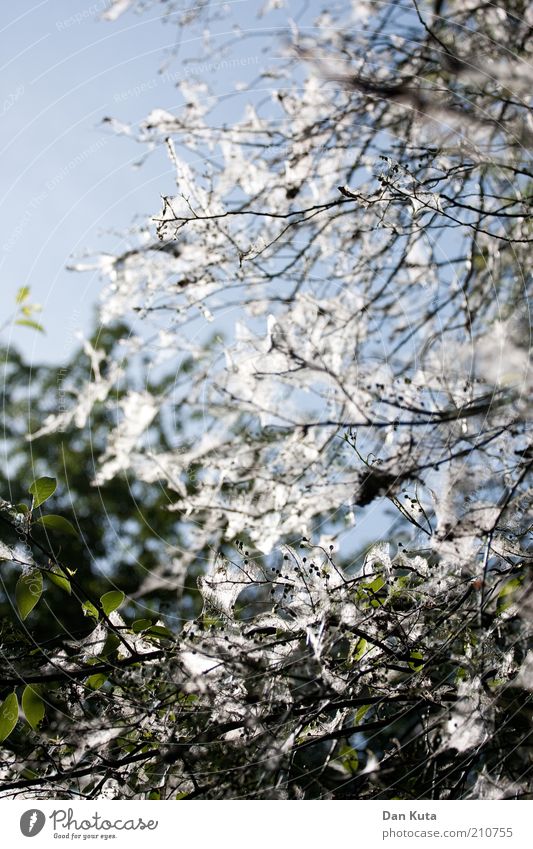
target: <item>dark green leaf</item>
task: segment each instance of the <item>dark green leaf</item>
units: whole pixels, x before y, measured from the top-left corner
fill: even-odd
[[[101,651],[99,656],[106,657],[110,655],[120,644],[120,640],[115,633],[108,633],[105,641],[104,646]]]
[[[37,569],[20,576],[16,584],[15,593],[17,606],[22,620],[25,620],[29,614],[37,604],[43,592],[43,582],[42,575]]]
[[[15,727],[18,719],[18,703],[16,694],[14,691],[5,699],[0,707],[0,743],[7,739]]]
[[[359,763],[358,755],[357,751],[348,745],[344,745],[340,747],[338,758],[342,764],[349,773],[353,775],[357,772]]]
[[[97,609],[90,601],[83,602],[82,608],[85,616],[89,616],[97,620],[99,619],[99,613]]]
[[[152,624],[151,620],[145,619],[140,619],[134,621],[132,625],[132,631],[137,634],[150,628]]]
[[[506,583],[498,594],[497,599],[497,611],[499,614],[510,608],[515,599],[516,592],[520,589],[522,582],[522,577],[516,577],[506,582]]]
[[[360,638],[357,642],[353,649],[352,657],[354,661],[358,661],[362,658],[365,653],[367,649],[368,643],[364,638]]]
[[[112,612],[120,607],[124,601],[125,597],[124,593],[120,591],[111,591],[101,595],[100,601],[105,614],[108,615]]]
[[[33,770],[29,768],[24,768],[20,774],[22,778],[29,779],[33,779],[38,778],[38,774]]]
[[[173,639],[173,634],[169,629],[164,626],[154,625],[148,629],[144,634],[149,637],[162,638]]]
[[[71,586],[70,582],[64,575],[62,571],[59,566],[54,566],[51,571],[47,573],[47,577],[49,578],[51,582],[69,594],[71,594]]]
[[[370,709],[371,705],[363,705],[356,711],[355,716],[355,724],[358,725],[362,720]]]
[[[61,534],[78,536],[77,532],[71,522],[63,517],[51,514],[38,518],[36,523],[48,529],[51,529]]]
[[[33,481],[29,488],[28,492],[33,496],[33,507],[36,508],[42,504],[55,492],[57,485],[56,479],[51,477],[42,477]]]
[[[105,683],[107,679],[107,675],[103,673],[96,673],[87,678],[85,683],[90,689],[97,690]]]
[[[29,725],[36,731],[45,714],[45,707],[40,692],[40,688],[36,685],[27,685],[23,691],[22,700],[22,709]]]

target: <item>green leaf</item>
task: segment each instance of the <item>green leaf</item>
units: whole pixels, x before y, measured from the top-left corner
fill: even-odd
[[[418,651],[410,651],[410,657],[409,666],[413,671],[417,672],[421,671],[424,665],[423,656],[422,652],[417,650]]]
[[[23,303],[30,295],[30,288],[27,286],[21,286],[18,290],[16,296],[16,303],[19,304]]]
[[[362,720],[370,709],[371,705],[363,705],[356,711],[355,716],[355,725],[358,725]]]
[[[58,515],[48,514],[37,519],[36,523],[46,528],[52,529],[60,534],[78,536],[78,533],[70,521]]]
[[[145,632],[145,636],[149,637],[160,638],[173,639],[173,634],[169,629],[164,626],[154,625]]]
[[[96,673],[87,678],[85,683],[90,689],[97,690],[102,687],[107,680],[107,675],[103,673]]]
[[[28,491],[33,497],[33,507],[36,508],[42,504],[55,492],[57,485],[56,479],[51,477],[42,477],[33,481],[28,490]]]
[[[357,751],[348,745],[344,745],[340,748],[338,757],[345,769],[353,776],[358,770],[359,761]]]
[[[105,641],[104,646],[99,654],[100,657],[106,657],[116,650],[116,649],[120,644],[120,640],[115,633],[108,633]]]
[[[375,578],[367,585],[369,589],[376,593],[384,586],[386,582],[384,578],[380,575]]]
[[[45,707],[40,692],[40,688],[36,685],[27,685],[23,691],[22,700],[22,708],[27,721],[33,730],[37,730],[41,721],[45,715]]]
[[[198,700],[198,695],[193,693],[187,693],[180,692],[178,695],[178,700],[179,704],[186,706],[191,706],[195,704]]]
[[[97,609],[90,601],[83,602],[82,609],[85,616],[89,616],[97,620],[99,619],[99,613]]]
[[[18,703],[16,693],[14,692],[8,695],[0,707],[0,743],[7,739],[14,729],[18,720]]]
[[[358,661],[362,658],[365,653],[367,649],[368,643],[364,638],[360,638],[357,642],[352,651],[353,651],[352,657],[354,661]]]
[[[383,605],[387,594],[387,583],[385,578],[378,574],[371,582],[361,584],[357,592],[357,596],[366,604],[368,604],[372,607],[376,608]]]
[[[394,587],[396,591],[400,590],[408,586],[411,579],[411,575],[403,575],[397,576],[394,580]]]
[[[22,306],[21,310],[22,314],[29,317],[36,312],[40,312],[42,308],[40,305],[32,304]]]
[[[29,779],[34,779],[39,777],[37,773],[33,770],[29,768],[24,768],[20,774],[22,778]]]
[[[99,598],[104,612],[107,616],[112,612],[120,607],[123,603],[126,595],[120,591],[111,591],[104,594]]]
[[[15,593],[17,606],[22,620],[25,620],[29,614],[37,604],[43,592],[43,581],[42,574],[37,569],[20,576],[16,584]]]
[[[497,612],[498,614],[502,613],[510,607],[514,603],[516,591],[521,587],[524,578],[521,576],[508,580],[497,596]]]
[[[47,576],[51,582],[69,594],[71,594],[71,586],[70,582],[64,575],[62,571],[58,565],[54,565],[51,571],[47,572]]]
[[[368,591],[372,594],[371,605],[373,607],[377,607],[382,605],[384,601],[384,596],[380,591],[384,589],[386,590],[386,581],[383,577],[379,575],[373,581],[368,584]]]
[[[136,634],[140,633],[148,629],[152,626],[152,621],[148,619],[138,619],[133,622],[132,627],[132,631]]]
[[[33,329],[44,334],[45,330],[43,326],[39,323],[33,320],[29,319],[19,319],[14,323],[21,326],[25,326]]]

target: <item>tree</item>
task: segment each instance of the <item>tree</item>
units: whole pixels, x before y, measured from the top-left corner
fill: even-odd
[[[94,455],[104,450],[106,435],[113,419],[103,406],[93,409],[88,428],[81,430],[73,425],[28,444],[26,437],[49,415],[69,405],[70,387],[83,385],[90,375],[91,363],[82,350],[75,350],[70,360],[61,367],[27,364],[19,353],[12,348],[2,351],[2,384],[4,388],[4,463],[0,472],[1,492],[12,504],[19,504],[28,498],[28,486],[35,477],[53,475],[59,480],[50,505],[78,530],[79,536],[68,535],[62,538],[58,551],[64,562],[84,576],[85,587],[99,595],[117,585],[130,597],[136,597],[139,615],[156,614],[167,609],[177,616],[176,605],[184,604],[183,616],[190,617],[199,607],[194,601],[196,575],[192,575],[188,592],[182,598],[187,578],[183,542],[173,516],[167,509],[168,497],[160,489],[139,484],[132,486],[119,476],[98,489],[90,485],[94,470]],[[125,325],[116,325],[111,329],[101,331],[85,345],[86,350],[97,344],[103,352],[127,331]],[[69,633],[88,624],[81,610],[73,605],[61,609],[61,627]],[[13,570],[3,575],[5,593],[1,602],[2,615],[9,616],[9,596],[19,575]],[[57,626],[57,609],[52,621],[40,610],[39,630],[49,631]],[[165,431],[157,430],[153,435],[162,449],[168,448]],[[163,383],[153,382],[152,392],[162,391]],[[120,400],[124,393],[116,387],[115,399]],[[15,533],[6,539],[9,545],[18,538]],[[56,600],[59,605],[63,595],[56,590]],[[167,542],[171,536],[175,539],[173,548]]]
[[[531,702],[531,556],[528,482],[531,471],[528,258],[531,241],[530,5],[515,0],[502,9],[475,3],[358,4],[315,15],[313,37],[306,35],[307,18],[297,21],[276,62],[261,71],[261,85],[245,90],[242,119],[222,125],[204,79],[180,84],[187,103],[179,115],[155,109],[139,129],[106,121],[151,147],[165,143],[176,175],[177,194],[165,196],[154,226],[145,222],[121,254],[94,260],[108,284],[100,319],[109,343],[90,346],[91,379],[72,388],[78,402],[35,429],[32,443],[107,411],[92,481],[100,488],[117,481],[151,492],[163,487],[187,554],[173,568],[206,571],[199,584],[204,610],[181,628],[170,619],[134,621],[134,606],[127,598],[93,599],[92,650],[78,640],[71,656],[43,672],[38,659],[3,684],[50,685],[55,767],[45,766],[40,750],[14,746],[3,790],[97,794],[114,784],[115,795],[142,797],[524,798],[529,792],[528,712]],[[358,523],[366,508],[385,501],[397,511],[388,541],[357,552]],[[205,2],[179,26],[216,25],[216,12]],[[36,776],[14,777],[21,756]],[[6,504],[6,522],[17,525],[16,508]],[[57,556],[51,562],[65,575],[67,566]],[[23,533],[37,545],[31,522]]]

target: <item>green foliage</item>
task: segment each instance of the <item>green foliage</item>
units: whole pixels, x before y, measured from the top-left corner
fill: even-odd
[[[86,686],[93,690],[97,690],[101,688],[105,683],[107,679],[107,675],[103,673],[96,673],[90,676],[86,680]]]
[[[18,719],[18,701],[15,691],[7,696],[0,706],[0,742],[2,742],[8,738],[16,726]]]
[[[27,319],[21,318],[23,319],[18,319],[15,323],[20,326],[24,326],[35,330],[39,332],[44,334],[45,332],[44,326],[35,320],[26,318]]]
[[[106,637],[104,645],[99,654],[99,657],[105,658],[108,657],[114,653],[120,644],[120,640],[116,633],[112,632],[109,632]]]
[[[41,696],[41,688],[37,685],[27,685],[24,689],[21,702],[23,711],[26,719],[32,729],[37,730],[45,715],[45,707],[44,702]]]
[[[370,709],[372,705],[364,705],[359,707],[355,713],[355,723],[356,727],[360,722],[361,723],[364,718]]]
[[[55,478],[49,477],[42,477],[35,480],[30,486],[28,492],[33,496],[33,508],[36,508],[40,506],[54,493],[57,487],[57,482]]]
[[[99,617],[99,613],[97,608],[89,601],[85,601],[82,605],[82,608],[84,615],[92,618],[98,621]]]
[[[129,597],[137,593],[149,575],[158,573],[166,553],[168,539],[172,539],[178,546],[183,543],[181,527],[176,525],[176,517],[167,510],[168,499],[161,488],[136,484],[134,491],[125,478],[117,478],[97,488],[90,485],[94,472],[94,454],[104,448],[110,423],[109,413],[101,407],[95,408],[91,422],[91,432],[80,433],[69,427],[63,433],[50,433],[32,442],[30,452],[25,436],[41,427],[47,416],[57,411],[57,367],[27,363],[15,347],[1,351],[4,404],[5,465],[0,464],[0,493],[9,493],[19,512],[28,512],[28,505],[23,503],[28,483],[48,474],[59,479],[54,496],[54,512],[69,522],[73,529],[79,524],[83,527],[84,546],[72,531],[63,533],[40,522],[33,521],[31,533],[47,532],[46,545],[64,565],[72,565],[83,580],[84,588],[93,600],[105,593],[111,584],[118,587]],[[43,636],[59,627],[67,633],[86,631],[89,623],[80,604],[63,604],[69,575],[49,566],[45,571],[47,578],[47,605],[39,605],[31,617],[36,636]],[[143,599],[137,618],[149,612],[155,618],[171,605],[176,615],[191,618],[199,609],[200,601],[195,582],[202,566],[194,564],[184,590],[177,598],[173,582],[163,583]],[[86,376],[88,361],[82,351],[76,350],[65,366],[65,385],[81,386]],[[123,325],[102,328],[92,341],[96,347],[105,351],[129,330]],[[0,616],[10,616],[9,598],[13,596],[17,575],[8,571],[4,576],[4,593],[0,590]],[[154,432],[154,449],[164,451],[170,448],[164,431]],[[3,540],[9,550],[16,543],[16,534],[7,532]],[[150,391],[165,392],[165,380],[150,384]],[[68,487],[55,472],[60,469],[68,469]],[[119,388],[116,401],[122,397]]]
[[[101,595],[100,601],[103,610],[106,615],[108,615],[119,608],[123,603],[126,595],[120,591],[111,591]]]
[[[134,621],[132,625],[132,629],[133,633],[138,634],[149,629],[152,625],[152,621],[148,619],[139,619]]]
[[[16,295],[16,303],[19,305],[25,302],[29,298],[30,294],[30,288],[27,286],[23,286],[19,288],[19,289]]]
[[[43,590],[43,579],[41,573],[37,568],[29,572],[21,574],[16,585],[16,602],[21,619],[24,621],[40,600]]]
[[[55,564],[50,571],[46,573],[49,580],[55,585],[70,595],[72,591],[70,580],[65,575],[60,567]]]
[[[51,514],[47,514],[37,519],[36,524],[40,525],[48,530],[49,529],[59,534],[65,535],[70,535],[76,537],[78,536],[78,532],[69,520],[62,516]]]
[[[498,594],[497,601],[497,609],[499,613],[503,613],[511,607],[514,602],[518,592],[522,586],[523,580],[523,576],[518,576],[507,581]]]
[[[415,672],[419,672],[423,669],[424,663],[424,657],[422,652],[417,650],[412,650],[410,653],[409,667]]]
[[[161,625],[154,625],[144,631],[144,635],[149,638],[151,637],[156,639],[167,640],[173,640],[174,636],[170,630],[166,627]]]
[[[367,640],[363,638],[358,638],[360,639],[356,640],[352,648],[351,654],[350,656],[352,661],[356,662],[360,660],[365,654],[367,650],[368,644]]]
[[[340,747],[337,757],[340,762],[351,775],[356,775],[359,767],[359,759],[357,751],[349,745],[344,745]]]
[[[370,581],[361,583],[357,591],[357,596],[369,606],[373,608],[377,608],[383,604],[387,596],[387,582],[383,576],[378,575]]]
[[[32,317],[33,315],[41,311],[40,305],[36,304],[32,304],[28,302],[30,297],[31,291],[28,286],[21,286],[18,291],[15,300],[17,308],[14,323],[19,326],[28,327],[41,333],[45,333],[44,327]]]

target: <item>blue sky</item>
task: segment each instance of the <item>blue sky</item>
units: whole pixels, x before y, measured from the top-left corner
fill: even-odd
[[[40,320],[47,330],[45,336],[23,327],[5,331],[1,341],[17,344],[29,362],[66,363],[77,345],[76,330],[88,330],[102,284],[93,273],[71,273],[64,268],[74,255],[100,250],[121,251],[124,247],[122,234],[137,216],[148,217],[160,211],[160,194],[173,193],[174,171],[163,149],[155,151],[139,169],[135,166],[145,149],[124,136],[117,137],[102,125],[102,118],[109,115],[128,122],[139,122],[155,107],[177,112],[184,101],[172,78],[188,73],[182,60],[189,56],[201,61],[202,45],[198,40],[187,41],[169,66],[170,76],[159,73],[176,41],[176,26],[163,23],[154,10],[142,16],[127,14],[112,23],[100,20],[107,0],[22,0],[16,4],[3,4],[0,28],[3,61],[0,79],[0,214],[1,326],[13,309],[15,294],[21,285],[31,286],[33,299],[44,306]],[[258,21],[255,15],[263,0],[232,0],[240,25],[254,36],[232,46],[230,55],[251,61],[236,71],[208,72],[207,81],[220,97],[234,92],[236,79],[253,80],[261,67],[264,51],[273,48],[268,29],[286,24],[287,13],[275,13]],[[381,505],[374,504],[366,522],[368,540],[376,537],[378,525],[389,526]],[[223,121],[237,117],[247,96],[224,99],[220,108]]]
[[[1,325],[11,312],[15,293],[21,285],[31,286],[33,299],[43,305],[42,321],[47,336],[20,327],[6,334],[23,350],[28,360],[64,363],[76,345],[75,330],[88,328],[101,285],[93,273],[79,274],[64,269],[72,257],[88,250],[120,250],[124,243],[120,235],[136,217],[158,213],[160,195],[172,191],[174,174],[163,150],[156,151],[139,169],[134,167],[144,150],[130,139],[113,135],[101,122],[106,115],[133,122],[141,121],[153,107],[177,111],[184,101],[173,80],[159,72],[176,40],[176,26],[161,21],[155,8],[142,16],[129,13],[112,23],[100,19],[108,0],[24,0],[16,4],[3,4],[0,28],[3,60],[0,87],[1,134],[0,139],[0,213]],[[198,39],[189,39],[168,67],[172,75],[179,78],[185,56],[201,58],[202,46]],[[261,3],[237,1],[240,25],[258,27],[254,15]],[[220,95],[234,91],[234,73],[211,74],[209,81]],[[242,57],[253,49],[259,58],[258,38],[231,50]],[[238,70],[241,78],[253,79],[258,71],[258,62]],[[276,15],[261,24],[271,26]]]

